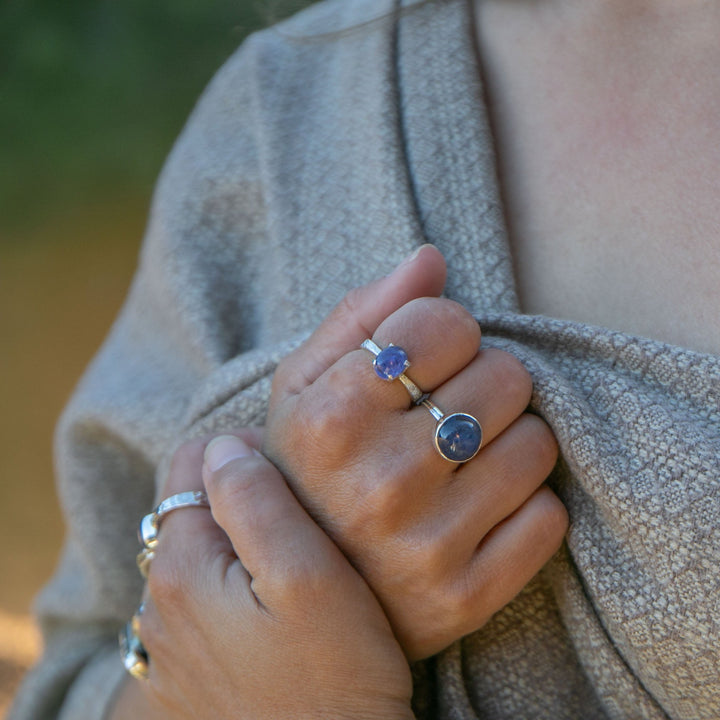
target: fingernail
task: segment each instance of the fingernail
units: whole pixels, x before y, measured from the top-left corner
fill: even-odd
[[[431,243],[425,243],[419,247],[401,261],[389,274],[389,276],[393,274],[405,266],[413,262],[417,257],[422,250]]]
[[[204,455],[204,460],[209,470],[213,472],[221,468],[233,460],[249,456],[254,451],[247,444],[235,436],[227,435],[222,435],[215,438],[207,445]]]

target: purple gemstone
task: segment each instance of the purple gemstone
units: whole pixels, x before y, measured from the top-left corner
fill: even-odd
[[[400,346],[390,345],[377,355],[373,364],[376,373],[381,379],[388,380],[393,380],[400,376],[409,365],[406,353]]]
[[[438,424],[435,434],[436,445],[441,454],[447,459],[453,462],[463,463],[472,458],[479,450],[482,440],[482,430],[477,420],[472,416],[462,413],[454,413],[443,418]]]

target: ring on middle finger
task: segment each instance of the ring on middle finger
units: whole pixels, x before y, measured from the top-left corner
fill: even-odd
[[[425,406],[437,421],[434,433],[434,443],[437,450],[440,455],[451,462],[460,464],[468,461],[476,455],[482,445],[482,429],[476,418],[466,413],[458,413],[446,414],[425,395],[417,404]]]
[[[386,348],[382,349],[371,339],[365,339],[361,347],[371,352],[375,356],[373,367],[377,376],[384,380],[389,381],[397,379],[401,381],[415,403],[419,403],[424,396],[422,390],[409,378],[405,374],[405,370],[411,365],[404,349],[391,343]]]

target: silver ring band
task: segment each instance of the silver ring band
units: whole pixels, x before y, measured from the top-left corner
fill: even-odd
[[[148,680],[149,662],[149,656],[140,639],[139,634],[139,621],[143,608],[142,604],[130,621],[123,627],[119,634],[119,639],[120,651],[123,664],[127,672],[135,679],[144,680]]]
[[[402,372],[388,377],[384,377],[378,373],[383,379],[392,380],[397,379],[402,383],[410,395],[414,403],[420,402],[425,394],[422,391],[412,380],[405,375],[404,371],[410,364],[406,359]],[[377,361],[383,351],[372,339],[365,339],[361,345],[361,347],[371,352],[375,357],[373,364],[377,371]],[[390,344],[385,350],[391,348],[395,348],[404,354],[403,350],[397,346]]]
[[[140,573],[145,580],[147,581],[151,564],[155,556],[155,551],[149,548],[145,547],[136,555],[136,564]]]
[[[194,507],[210,507],[206,493],[202,491],[189,491],[172,495],[161,502],[153,511],[142,518],[139,529],[139,538],[146,551],[153,551],[157,547],[158,537],[161,521],[172,511],[183,508]]]
[[[482,429],[476,418],[466,413],[452,413],[447,415],[426,396],[418,403],[426,407],[436,421],[436,425],[433,438],[436,449],[441,456],[452,463],[460,464],[469,461],[478,453],[482,444]]]

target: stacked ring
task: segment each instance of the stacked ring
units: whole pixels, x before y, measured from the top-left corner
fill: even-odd
[[[391,343],[386,348],[382,349],[369,338],[362,342],[361,347],[371,352],[375,357],[373,364],[377,376],[386,381],[400,380],[415,403],[419,403],[425,395],[421,389],[409,378],[405,374],[405,370],[411,365],[404,349]]]
[[[418,404],[425,406],[437,421],[434,433],[434,443],[437,450],[440,455],[451,462],[460,464],[468,461],[476,455],[482,445],[482,429],[476,418],[466,413],[453,413],[446,416],[428,397],[424,397]]]
[[[201,491],[191,491],[173,495],[165,499],[150,513],[143,517],[138,533],[143,548],[136,558],[136,563],[143,577],[147,579],[150,568],[157,547],[159,529],[164,518],[173,510],[190,507],[209,507],[208,497]],[[143,603],[138,610],[119,632],[119,642],[122,661],[128,673],[134,678],[144,680],[148,679],[149,656],[140,639],[140,617],[143,611]]]
[[[404,349],[391,343],[386,348],[382,349],[370,339],[366,339],[360,346],[370,351],[375,356],[373,366],[378,377],[387,381],[400,380],[408,391],[415,405],[424,405],[437,421],[434,433],[434,444],[439,454],[448,461],[459,464],[469,461],[476,455],[482,445],[482,429],[476,418],[466,413],[453,413],[446,416],[414,382],[405,375],[405,370],[411,365]]]
[[[203,491],[188,491],[171,496],[162,501],[153,511],[142,518],[138,532],[139,539],[143,548],[136,558],[136,563],[143,577],[147,579],[148,573],[156,550],[160,525],[164,517],[174,510],[190,507],[209,507],[207,496]]]
[[[139,625],[140,617],[143,611],[143,605],[141,604],[138,610],[120,632],[119,636],[120,650],[123,664],[128,673],[134,678],[141,680],[148,680],[149,656],[142,643],[139,636]]]

